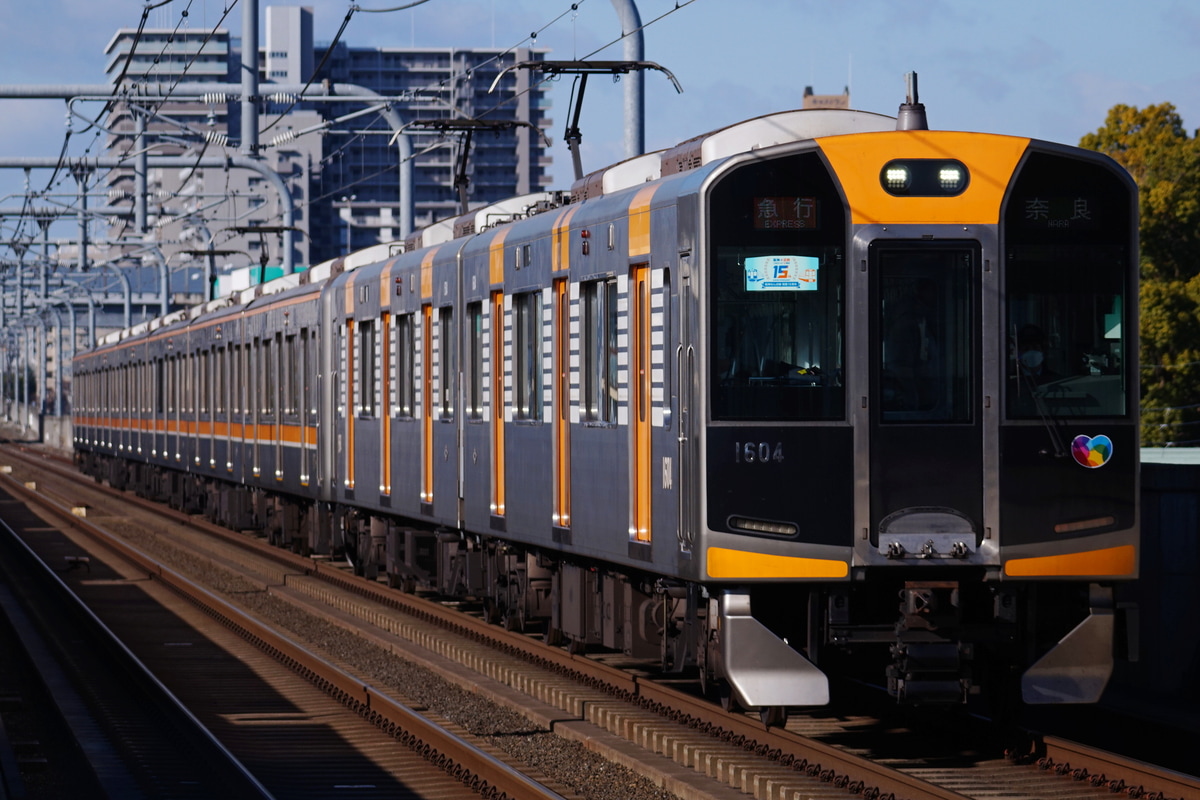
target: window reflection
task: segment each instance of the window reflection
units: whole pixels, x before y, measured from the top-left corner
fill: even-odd
[[[815,420],[842,418],[844,411],[844,392],[842,384],[842,272],[840,254],[828,247],[814,252],[770,253],[753,250],[730,250],[720,254],[716,312],[715,369],[719,386],[713,415],[719,418]],[[804,276],[766,278],[760,273],[765,262],[803,265]]]

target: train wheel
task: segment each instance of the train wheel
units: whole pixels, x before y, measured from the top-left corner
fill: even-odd
[[[716,682],[716,691],[722,709],[727,712],[735,712],[741,710],[733,694],[732,688],[724,679],[718,679]]]
[[[511,609],[504,615],[503,622],[503,626],[505,630],[520,633],[525,632],[525,623],[523,615],[517,609]]]
[[[764,728],[779,727],[785,727],[788,717],[788,710],[786,706],[766,706],[761,708],[759,712],[760,718]]]

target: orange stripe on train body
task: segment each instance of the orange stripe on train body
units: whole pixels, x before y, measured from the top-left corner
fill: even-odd
[[[1030,142],[1028,138],[946,131],[898,131],[816,138],[845,192],[853,224],[998,224],[1003,199],[1018,163]],[[884,190],[880,178],[884,166],[895,159],[940,159],[961,161],[969,171],[969,185],[960,195],[946,197],[893,196]]]
[[[804,557],[781,556],[712,546],[707,549],[707,571],[709,578],[726,580],[755,578],[774,579],[822,578],[827,579],[846,578],[849,574],[849,560],[823,559]]]
[[[651,251],[651,203],[658,185],[651,185],[638,190],[630,202],[628,212],[629,217],[628,228],[628,248],[630,257],[634,257],[648,255]]]
[[[489,244],[489,285],[503,284],[504,279],[504,243],[511,228],[502,228],[494,234]]]
[[[1097,577],[1102,576],[1123,577],[1136,575],[1137,566],[1137,554],[1134,545],[1123,545],[1118,547],[1049,556],[1010,559],[1004,565],[1005,575],[1013,577]]]

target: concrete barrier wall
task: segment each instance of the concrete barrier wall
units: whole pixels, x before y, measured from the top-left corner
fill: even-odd
[[[46,446],[69,453],[72,449],[73,425],[71,417],[61,417],[45,416],[42,420],[42,441]]]
[[[1142,524],[1140,578],[1134,585],[1123,587],[1117,599],[1137,602],[1140,644],[1137,663],[1118,664],[1112,688],[1139,696],[1169,698],[1172,703],[1200,701],[1200,464],[1168,463],[1143,463],[1141,474]]]
[[[24,404],[14,404],[6,409],[2,421],[7,436],[20,441],[37,442],[68,454],[73,448],[73,422],[69,416],[58,417],[39,413],[35,406],[28,406]]]

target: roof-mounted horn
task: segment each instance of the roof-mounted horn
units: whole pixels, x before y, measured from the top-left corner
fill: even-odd
[[[918,101],[918,94],[917,73],[911,71],[905,75],[906,85],[906,101],[899,107],[896,130],[925,130],[929,129],[924,105]]]

